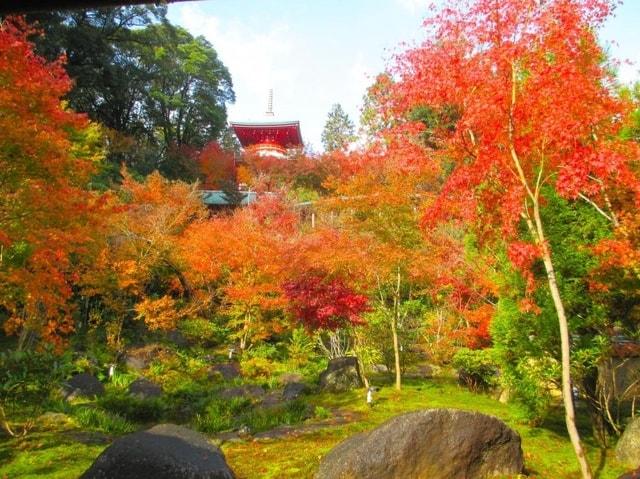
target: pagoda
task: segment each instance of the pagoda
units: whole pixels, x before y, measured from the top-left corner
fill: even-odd
[[[251,148],[260,156],[267,156],[285,159],[289,150],[298,149],[303,146],[299,121],[274,121],[273,104],[273,90],[269,90],[268,106],[266,114],[268,121],[252,122],[231,122],[231,125],[239,141],[243,148]]]

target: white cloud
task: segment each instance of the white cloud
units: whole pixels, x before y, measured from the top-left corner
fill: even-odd
[[[276,24],[267,29],[255,31],[248,25],[238,21],[222,22],[216,16],[208,14],[198,5],[184,5],[176,11],[178,23],[196,35],[202,35],[212,44],[231,73],[238,103],[229,107],[229,117],[234,120],[258,119],[266,110],[268,88],[274,88],[274,105],[277,113],[287,114],[289,99],[286,94],[292,90],[299,73],[294,61],[294,47],[296,43],[292,33],[286,24]]]
[[[425,13],[429,6],[431,2],[428,0],[396,0],[396,3],[401,7],[413,14],[418,13]]]

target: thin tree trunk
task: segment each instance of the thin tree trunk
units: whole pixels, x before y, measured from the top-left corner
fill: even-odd
[[[558,286],[549,247],[547,243],[541,218],[539,198],[544,170],[544,152],[542,155],[535,185],[530,184],[526,177],[515,146],[514,137],[515,128],[514,121],[514,113],[517,95],[517,82],[516,67],[512,63],[511,72],[511,102],[508,121],[509,151],[517,172],[517,176],[525,190],[533,208],[534,224],[529,215],[529,209],[525,198],[525,208],[526,214],[523,214],[530,232],[536,242],[540,247],[549,285],[549,289],[555,306],[559,324],[561,344],[562,392],[565,411],[565,420],[567,429],[575,454],[580,466],[583,479],[592,479],[593,475],[585,454],[575,422],[575,413],[571,381],[570,358],[570,343],[568,322]]]
[[[568,433],[582,472],[582,478],[587,479],[592,479],[592,472],[589,464],[576,426],[570,366],[570,343],[568,322],[558,286],[551,256],[545,237],[539,210],[539,205],[536,200],[533,207],[534,212],[535,226],[536,231],[542,251],[543,260],[548,280],[549,287],[556,311],[559,323],[561,344],[562,386],[562,392],[565,411],[565,420]]]
[[[399,266],[398,268],[396,288],[394,292],[394,298],[391,326],[393,341],[395,364],[395,387],[399,392],[401,389],[401,371],[400,358],[399,341],[397,332],[398,320],[399,316],[400,284],[401,279]]]

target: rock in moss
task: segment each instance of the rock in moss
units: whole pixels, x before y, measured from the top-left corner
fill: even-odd
[[[209,443],[203,435],[184,427],[170,424],[162,424],[145,431],[128,435],[114,441],[96,460],[90,468],[82,475],[80,479],[172,479],[176,478],[191,479],[234,479],[235,475],[227,464],[224,456],[219,448]]]
[[[336,479],[340,478],[359,479],[479,479],[517,475],[523,471],[523,458],[520,436],[496,418],[482,414],[451,409],[431,409],[405,414],[394,418],[372,431],[354,436],[339,444],[322,459],[316,479]]]

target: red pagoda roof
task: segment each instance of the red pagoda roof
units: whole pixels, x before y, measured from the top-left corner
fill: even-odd
[[[254,123],[236,122],[231,122],[231,125],[242,146],[246,148],[250,146],[264,144],[274,144],[284,148],[299,147],[303,145],[300,130],[300,125],[298,121],[290,122],[259,122]]]

